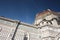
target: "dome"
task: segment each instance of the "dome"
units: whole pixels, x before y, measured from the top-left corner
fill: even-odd
[[[52,11],[50,9],[46,9],[48,10],[45,10],[42,12],[37,13],[36,18],[37,19],[42,18],[50,14],[51,14]]]

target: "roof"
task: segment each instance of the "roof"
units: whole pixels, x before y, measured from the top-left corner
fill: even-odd
[[[29,27],[36,28],[36,29],[38,28],[34,25],[22,22],[18,21],[20,20],[15,20],[7,18],[0,16],[0,20],[3,20],[8,21],[14,23],[20,23],[20,25],[24,25]]]
[[[18,20],[14,20],[7,18],[0,16],[0,19],[11,22],[15,22],[18,23],[19,21]]]
[[[49,9],[46,10],[42,11],[44,12],[40,12],[36,15],[39,16],[41,16],[45,14],[48,14],[48,12],[52,11]]]
[[[42,18],[48,15],[53,14],[59,16],[60,16],[60,12],[56,12],[49,9],[45,10],[41,12],[37,13],[36,18],[37,19]]]

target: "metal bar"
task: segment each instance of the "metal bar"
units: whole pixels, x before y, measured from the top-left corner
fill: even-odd
[[[18,23],[13,36],[12,39],[13,40],[14,40],[18,27],[20,23],[19,21]]]

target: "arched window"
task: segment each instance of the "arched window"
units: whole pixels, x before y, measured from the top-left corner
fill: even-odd
[[[52,24],[51,20],[47,20],[46,23],[48,24]]]
[[[60,24],[60,20],[56,18],[51,19],[54,20],[56,20],[58,24],[59,26]]]
[[[24,36],[24,40],[29,40],[29,33],[25,33]]]
[[[28,40],[28,38],[26,34],[24,36],[24,40]]]
[[[53,18],[52,21],[55,19],[56,21],[57,19],[58,18]]]
[[[43,21],[48,21],[45,19],[43,19]]]
[[[51,24],[52,24],[51,20],[47,21]]]
[[[47,20],[47,24],[49,22],[50,24],[54,24],[52,22],[53,20],[57,20],[57,18],[54,18],[50,20]]]
[[[45,21],[47,23],[53,24],[52,23],[51,21],[53,20],[49,20],[43,19],[43,21]]]
[[[44,25],[44,21],[42,21],[38,24],[40,24],[40,26]]]

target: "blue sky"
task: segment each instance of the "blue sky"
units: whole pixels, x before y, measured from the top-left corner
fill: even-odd
[[[37,13],[47,9],[50,9],[56,11],[60,11],[60,0],[0,0],[0,16],[2,16],[13,19],[22,21],[23,22],[29,23],[32,24],[34,22],[35,16]]]

